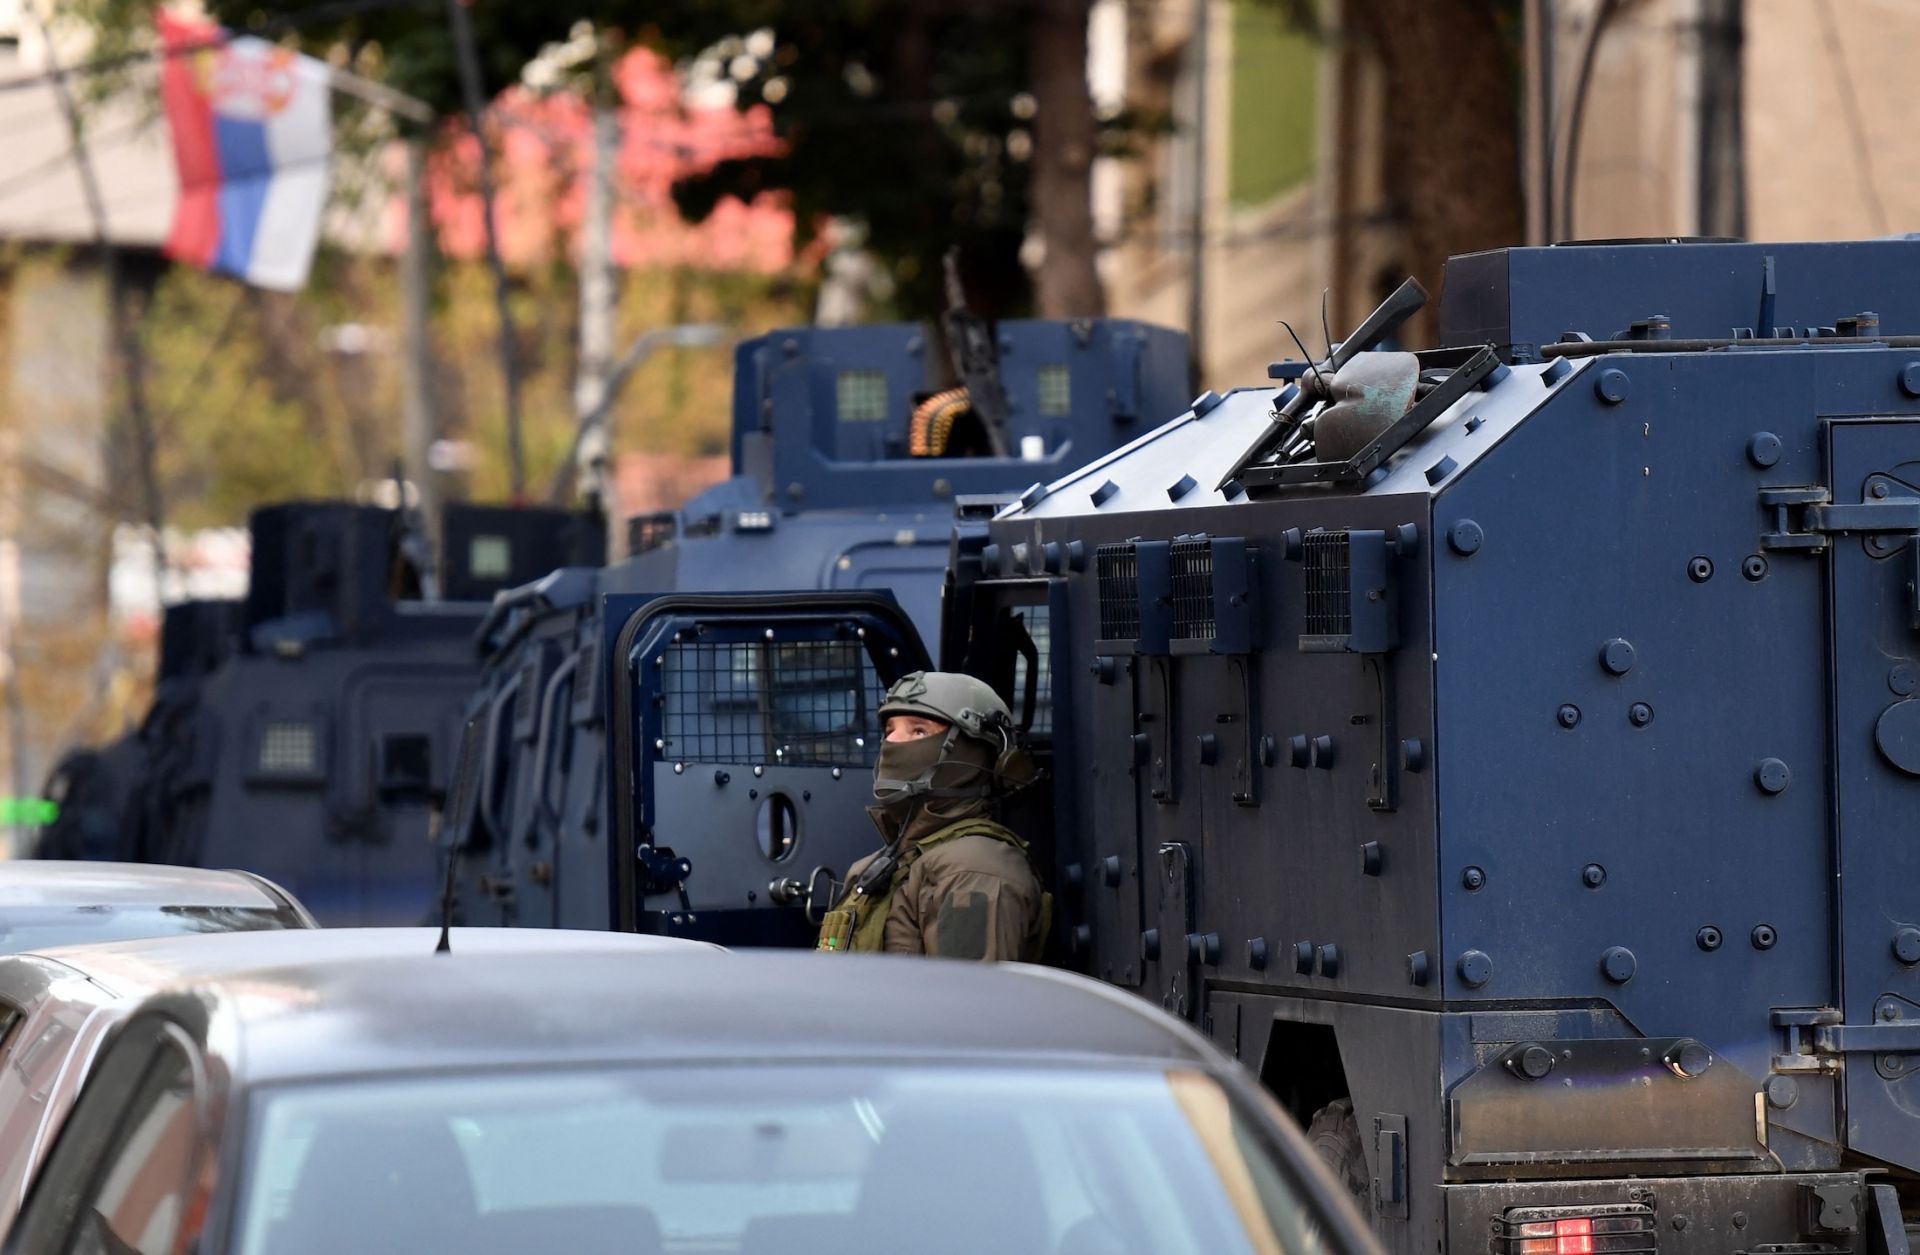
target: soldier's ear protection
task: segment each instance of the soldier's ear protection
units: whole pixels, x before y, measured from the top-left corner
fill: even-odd
[[[989,771],[1003,790],[1010,792],[1031,784],[1037,775],[1037,768],[1021,740],[1017,729],[1006,714],[997,711],[983,714],[969,708],[960,712],[960,720],[981,739],[988,742],[999,741],[999,751]]]

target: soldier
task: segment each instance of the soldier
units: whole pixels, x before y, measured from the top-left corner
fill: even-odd
[[[823,920],[818,949],[830,951],[879,951],[981,960],[1037,959],[1045,931],[1045,898],[1027,857],[1027,843],[990,816],[999,785],[1025,783],[1031,772],[1018,748],[1007,707],[987,684],[962,674],[916,671],[894,683],[880,709],[886,735],[875,768],[873,818],[887,844],[849,869],[844,895]]]

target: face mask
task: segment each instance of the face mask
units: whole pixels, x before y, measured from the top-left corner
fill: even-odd
[[[932,786],[936,764],[942,759],[948,735],[937,733],[905,741],[883,741],[875,767],[874,796],[880,805],[890,810],[904,807]]]

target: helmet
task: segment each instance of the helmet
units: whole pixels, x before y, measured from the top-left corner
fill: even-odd
[[[895,714],[917,715],[947,723],[966,735],[1003,749],[1012,735],[1012,719],[1007,706],[989,685],[971,676],[960,673],[923,671],[905,674],[890,687],[878,711],[882,721]]]

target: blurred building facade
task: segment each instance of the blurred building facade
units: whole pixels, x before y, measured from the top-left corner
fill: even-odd
[[[1373,0],[1096,0],[1088,71],[1097,105],[1167,119],[1167,133],[1139,144],[1133,160],[1106,159],[1094,183],[1111,312],[1189,326],[1196,270],[1205,386],[1259,384],[1270,361],[1298,354],[1278,320],[1285,319],[1315,348],[1326,289],[1335,338],[1404,273],[1405,214],[1386,167],[1394,90],[1348,7]],[[1526,139],[1522,147],[1532,240],[1731,234],[1762,240],[1849,239],[1920,230],[1920,169],[1898,159],[1903,128],[1920,107],[1920,81],[1907,59],[1920,42],[1920,6],[1905,0],[1524,0],[1522,22]]]

